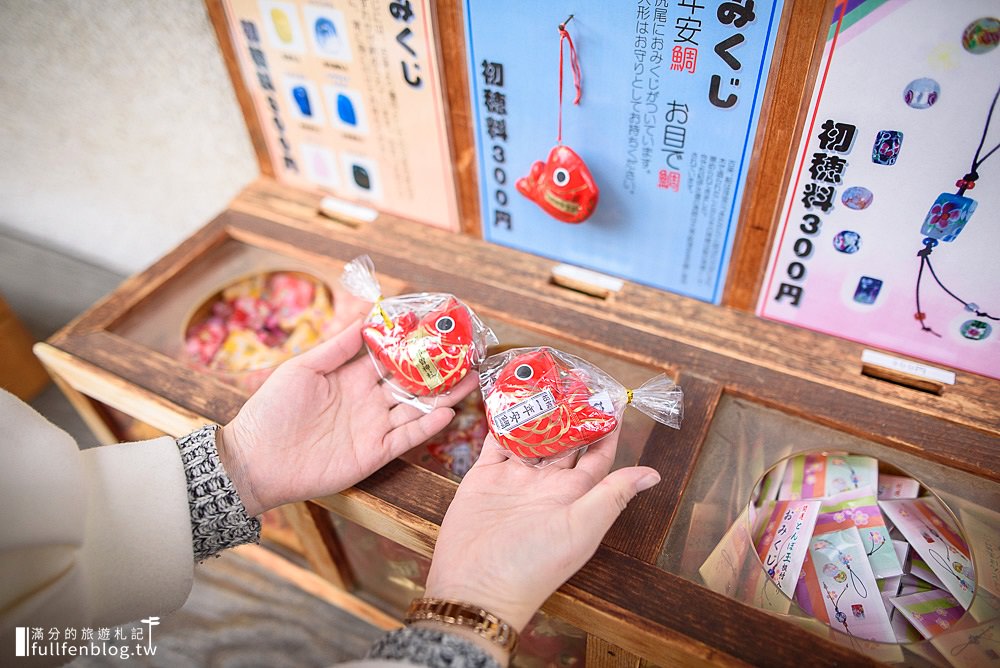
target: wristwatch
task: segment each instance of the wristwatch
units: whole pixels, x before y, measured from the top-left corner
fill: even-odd
[[[479,607],[458,601],[432,598],[419,598],[412,601],[404,619],[407,624],[418,621],[434,621],[446,624],[452,624],[468,628],[482,637],[495,643],[512,654],[517,646],[519,635],[515,629],[495,615]]]

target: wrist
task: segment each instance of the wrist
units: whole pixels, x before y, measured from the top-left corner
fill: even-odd
[[[223,467],[232,482],[249,517],[257,517],[269,508],[265,507],[257,498],[250,480],[249,469],[238,445],[238,428],[231,422],[216,431],[216,447]]]
[[[468,586],[456,583],[436,583],[432,573],[429,578],[424,597],[430,598],[457,601],[461,601],[469,605],[477,607],[489,612],[507,624],[516,632],[520,633],[536,612],[538,606],[526,605],[522,602],[512,601],[507,597],[491,594],[480,587]]]
[[[191,519],[192,543],[195,559],[200,561],[227,548],[259,540],[260,530],[260,521],[248,515],[242,500],[219,455],[217,425],[208,425],[176,440],[187,485],[187,493]]]

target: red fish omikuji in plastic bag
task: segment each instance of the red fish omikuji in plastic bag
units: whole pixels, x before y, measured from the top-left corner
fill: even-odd
[[[580,358],[548,347],[514,349],[489,357],[480,368],[480,381],[490,430],[500,446],[531,465],[544,465],[594,443],[614,431],[620,423],[625,406],[632,405],[659,422],[678,429],[682,418],[683,395],[680,388],[662,373],[634,391],[627,389],[600,369]]]
[[[341,280],[350,293],[376,303],[362,327],[362,338],[381,376],[408,399],[439,396],[448,392],[485,358],[487,346],[496,341],[495,337],[470,308],[453,295],[442,293],[416,293],[383,299],[371,259],[366,255],[349,262]]]

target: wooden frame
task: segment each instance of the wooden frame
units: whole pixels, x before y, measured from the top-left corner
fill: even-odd
[[[598,665],[798,665],[808,655],[811,665],[867,665],[874,661],[839,644],[659,568],[657,562],[724,396],[737,396],[975,476],[986,485],[1000,485],[1000,382],[964,372],[940,397],[862,375],[861,345],[752,316],[783,197],[787,176],[821,54],[822,39],[837,1],[787,0],[757,136],[724,297],[726,309],[629,283],[603,300],[551,284],[551,262],[479,240],[479,199],[465,57],[463,14],[461,0],[444,0],[434,5],[463,235],[454,235],[386,215],[362,227],[344,225],[318,214],[319,196],[275,184],[262,129],[239,70],[221,0],[205,2],[244,113],[263,176],[232,203],[231,208],[35,350],[59,384],[106,441],[96,399],[176,437],[208,421],[225,422],[233,418],[247,396],[244,391],[116,333],[116,324],[186,272],[193,263],[230,239],[302,260],[319,255],[345,261],[365,252],[383,272],[410,289],[456,292],[488,320],[497,319],[546,335],[569,337],[596,351],[672,373],[686,392],[686,418],[681,432],[654,428],[640,461],[659,470],[663,482],[631,503],[590,562],[546,603],[545,609],[588,632],[588,660]],[[328,510],[428,557],[456,484],[399,459],[348,491],[287,509],[313,570],[334,586],[324,595],[343,607],[387,627],[392,624],[350,593],[352,579],[325,514]]]
[[[723,297],[723,304],[746,311],[754,310],[768,259],[793,159],[793,149],[801,130],[822,53],[823,39],[835,7],[844,0],[816,2],[807,0],[786,0],[778,35],[774,61],[769,77],[749,170]],[[447,124],[455,176],[461,232],[481,239],[480,201],[472,111],[468,81],[463,0],[445,0],[433,4],[438,50],[447,110]],[[244,115],[262,174],[273,177],[274,173],[261,124],[243,80],[229,32],[223,0],[206,0],[206,7]]]
[[[679,432],[655,429],[640,461],[659,470],[664,481],[631,505],[608,535],[596,556],[546,604],[546,609],[599,639],[652,662],[794,665],[807,651],[817,665],[862,664],[867,660],[851,650],[658,568],[655,563],[723,393],[736,395],[977,476],[993,484],[1000,482],[1000,426],[996,422],[999,382],[965,373],[940,397],[861,375],[860,345],[631,284],[606,301],[550,284],[550,262],[477,240],[414,225],[385,215],[363,230],[325,222],[315,213],[318,197],[262,181],[245,191],[228,210],[146,271],[129,281],[37,350],[49,368],[73,389],[131,414],[168,433],[180,435],[206,419],[224,423],[234,417],[246,396],[242,391],[114,333],[115,324],[178,275],[198,257],[230,239],[296,256],[320,255],[344,261],[367,252],[385,272],[405,282],[408,290],[431,289],[458,293],[487,319],[498,318],[544,334],[571,335],[591,348],[642,364],[672,370],[687,393],[685,427]],[[342,495],[315,500],[315,504],[428,556],[456,484],[417,466],[398,460]]]
[[[835,8],[842,0],[824,2],[793,0],[786,3],[784,15],[776,42],[782,50],[776,52],[766,91],[764,105],[755,141],[754,159],[750,166],[723,297],[723,304],[746,311],[754,312],[769,257],[794,159],[794,149],[802,130],[821,58],[824,41],[819,37],[825,34]]]

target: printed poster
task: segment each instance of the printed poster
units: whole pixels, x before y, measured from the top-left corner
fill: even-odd
[[[441,80],[429,0],[372,3],[365,0],[322,1],[225,0],[230,32],[243,77],[257,112],[278,181],[297,187],[316,190],[441,228],[459,230],[454,174],[452,169]]]
[[[1000,142],[1000,112],[990,117],[1000,83],[1000,14],[995,0],[969,0],[952,4],[930,0],[841,0],[837,4],[789,184],[757,310],[762,316],[1000,379],[1000,261],[1000,226],[995,224],[1000,200],[1000,151],[989,154]]]
[[[716,303],[721,299],[783,0],[707,2],[654,0],[550,2],[466,0],[467,38],[481,196],[484,238],[499,244]],[[563,54],[562,146],[570,148],[580,159],[548,159],[559,137],[560,49]],[[575,49],[580,75],[580,102],[576,106],[572,55],[568,44],[561,44],[558,26],[573,15],[565,26]],[[539,201],[568,216],[588,211],[596,196],[596,209],[582,222],[565,222],[549,214]],[[548,172],[547,180],[529,178],[525,186],[532,198],[521,193],[516,182],[532,173],[534,162]],[[581,160],[593,179],[585,178]]]

